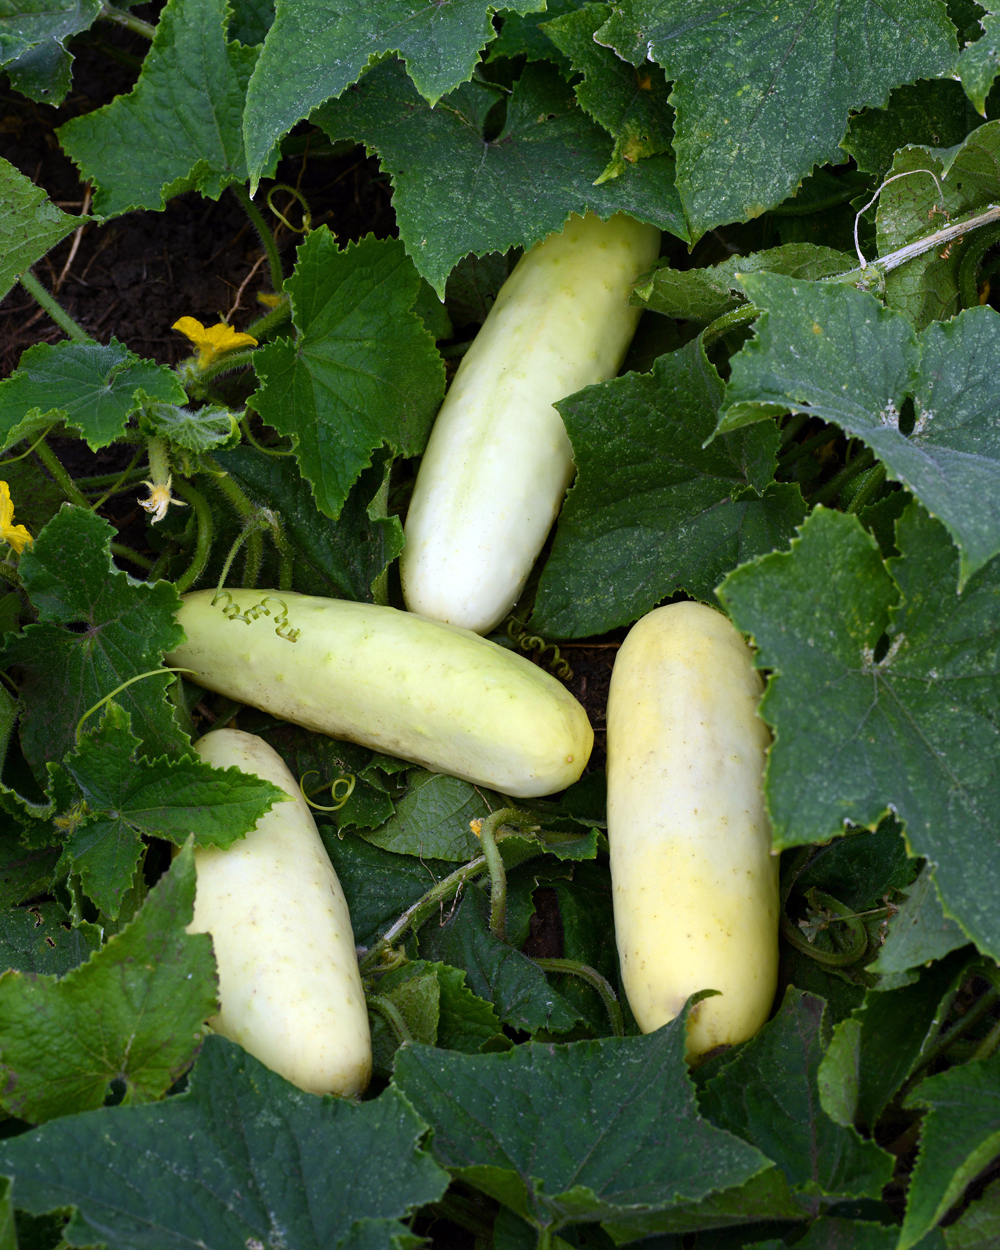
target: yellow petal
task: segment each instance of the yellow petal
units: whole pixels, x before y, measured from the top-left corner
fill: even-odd
[[[32,543],[33,539],[24,525],[12,526],[3,526],[0,535],[15,551],[20,556],[25,546]]]
[[[182,317],[171,326],[189,338],[198,350],[198,367],[204,369],[219,355],[240,347],[257,345],[257,340],[251,336],[234,330],[223,321],[211,327],[206,327],[194,317]]]
[[[4,529],[10,526],[13,516],[14,508],[7,481],[0,481],[0,530]]]

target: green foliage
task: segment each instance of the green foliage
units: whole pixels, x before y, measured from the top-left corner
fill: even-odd
[[[209,937],[183,931],[192,916],[195,887],[194,854],[189,844],[149,897],[136,919],[78,968],[60,977],[8,971],[0,977],[0,1057],[7,1082],[1,1100],[7,1112],[34,1123],[102,1106],[110,1081],[123,1081],[125,1103],[152,1101],[162,1096],[189,1065],[203,1038],[203,1022],[217,1005],[215,966]]]
[[[21,273],[25,272],[50,249],[79,225],[78,221],[59,209],[9,162],[0,158],[0,255],[0,298],[7,294]],[[0,51],[4,46],[3,41],[7,38],[0,26]]]
[[[281,150],[309,164],[283,173],[307,196],[364,165],[346,141],[364,143],[390,183],[398,238],[363,237],[365,221],[314,214],[295,250],[270,253],[277,307],[245,327],[260,345],[226,360],[195,353],[175,371],[73,325],[49,298],[78,225],[24,175],[48,179],[52,166],[0,162],[0,285],[14,336],[37,333],[21,305],[31,292],[54,320],[0,385],[0,760],[0,1250],[105,1246],[416,1250],[422,1240],[515,1250],[605,1250],[646,1239],[654,1250],[991,1250],[1000,1240],[999,1150],[1000,657],[1000,448],[996,393],[1000,218],[991,219],[1000,172],[997,12],[966,0],[757,0],[737,6],[699,0],[384,0],[167,0],[155,32],[126,5],[0,0],[0,56],[15,130],[29,99],[64,109],[34,111],[92,186],[98,219],[190,199],[269,185]],[[403,607],[397,570],[408,498],[445,384],[524,250],[585,211],[629,214],[664,230],[662,256],[633,288],[642,319],[622,376],[558,399],[577,470],[556,527],[499,641],[558,671],[553,638],[593,719],[598,745],[589,773],[562,795],[520,800],[488,863],[480,823],[511,798],[275,719],[159,669],[181,640],[178,591],[218,581],[241,584]],[[606,683],[626,625],[677,596],[720,604],[752,641],[768,687],[760,709],[774,735],[764,784],[783,881],[778,1002],[756,1037],[686,1065],[684,1016],[641,1037],[620,987],[602,750]],[[198,760],[190,736],[226,723],[273,744],[310,800],[349,906],[371,1018],[375,1080],[359,1103],[298,1091],[209,1029],[218,990],[209,936],[191,936],[195,847],[228,848],[283,796],[272,784]],[[99,96],[104,56],[125,61],[139,77],[129,94]],[[104,517],[140,512],[155,490],[167,515],[119,535]],[[840,924],[867,939],[852,964],[824,964]],[[72,62],[86,44],[87,76],[68,98]],[[248,208],[266,243],[271,219]]]
[[[595,186],[610,156],[608,135],[577,106],[575,94],[556,71],[547,66],[529,65],[506,101],[501,89],[478,79],[448,95],[433,109],[416,91],[398,61],[386,61],[376,67],[338,101],[325,105],[314,117],[332,139],[349,137],[375,147],[395,187],[394,204],[401,237],[420,272],[441,295],[449,272],[466,253],[503,252],[516,245],[527,247],[563,225],[571,212],[595,211],[604,219],[621,210],[686,239],[686,231],[673,185],[674,163],[665,154],[639,163],[609,182]],[[493,109],[506,103],[503,127],[494,139],[486,134]],[[546,194],[540,202],[535,169],[545,169]]]
[[[326,227],[320,227],[301,245],[295,273],[286,285],[292,304],[297,341],[282,340],[259,351],[256,367],[263,386],[253,401],[262,418],[280,432],[295,436],[297,458],[303,477],[311,484],[318,509],[336,519],[354,482],[371,461],[372,453],[384,444],[407,456],[421,452],[444,387],[444,370],[431,336],[411,309],[419,288],[417,275],[398,243],[369,238],[340,251]]]
[[[170,197],[191,189],[216,200],[227,186],[247,180],[241,125],[245,92],[258,52],[226,40],[227,0],[170,0],[162,14],[139,80],[130,95],[117,97],[109,106],[67,122],[60,135],[63,146],[87,179],[95,183],[94,210],[103,217],[113,216],[135,208],[162,209]]]
[[[0,1169],[13,1178],[17,1203],[30,1213],[71,1206],[76,1210],[65,1235],[75,1245],[102,1243],[115,1250],[144,1243],[175,1247],[195,1243],[245,1249],[248,1240],[264,1246],[278,1228],[289,1250],[340,1244],[390,1250],[407,1231],[398,1221],[420,1204],[440,1197],[448,1178],[418,1144],[427,1127],[394,1089],[360,1106],[345,1100],[307,1098],[231,1042],[209,1037],[188,1091],[156,1107],[120,1107],[59,1121],[19,1138],[0,1142]],[[301,1168],[304,1158],[328,1161],[324,1169]]]

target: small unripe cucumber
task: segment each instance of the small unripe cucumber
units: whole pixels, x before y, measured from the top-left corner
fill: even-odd
[[[688,1051],[690,1057],[751,1037],[767,1019],[776,989],[778,932],[778,862],[770,853],[771,835],[761,787],[769,733],[755,712],[763,684],[742,637],[723,614],[700,604],[681,603],[654,610],[633,627],[619,651],[612,674],[607,715],[608,822],[616,933],[625,992],[640,1029],[649,1033],[675,1017],[691,994],[707,988],[721,992],[698,1003],[689,1022]]]
[[[586,386],[616,375],[636,327],[641,310],[627,305],[634,280],[654,263],[659,251],[659,231],[620,213],[605,223],[592,213],[583,218],[573,214],[563,229],[533,247],[515,267],[460,366],[437,417],[418,474],[406,522],[406,542],[400,566],[404,598],[411,612],[487,634],[510,610],[519,595],[556,516],[574,472],[570,442],[554,403]]]
[[[303,1091],[354,1096],[365,1089],[371,1073],[371,1049],[367,1011],[347,904],[307,805],[292,774],[277,753],[259,737],[229,728],[208,733],[195,746],[202,760],[218,768],[236,766],[282,787],[293,801],[277,803],[245,838],[225,850],[204,847],[195,851],[197,884],[193,918],[188,933],[211,933],[219,975],[220,1013],[210,1022],[214,1030],[232,1040]]]
[[[187,593],[177,618],[188,640],[167,658],[168,664],[194,670],[196,683],[314,731],[349,740],[490,787],[512,797],[534,797],[559,791],[578,779],[590,755],[594,737],[584,709],[555,678],[523,657],[471,633],[390,608],[270,590],[224,592],[213,606],[213,590]]]

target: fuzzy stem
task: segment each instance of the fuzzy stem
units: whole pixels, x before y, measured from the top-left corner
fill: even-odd
[[[223,356],[217,360],[198,371],[197,383],[206,383],[219,376],[248,365],[252,365],[254,357],[254,349],[243,351],[233,352]]]
[[[383,1018],[393,1031],[400,1045],[407,1043],[411,1043],[414,1039],[400,1011],[389,999],[382,995],[372,995],[366,999],[369,1010],[373,1010]]]
[[[850,514],[857,514],[862,511],[885,480],[886,472],[884,463],[878,462],[868,471],[868,475],[855,496],[851,501],[846,510]]]
[[[154,568],[154,562],[148,558],[140,554],[130,547],[121,543],[113,542],[110,549],[113,554],[134,564],[138,567],[150,571]]]
[[[31,272],[28,270],[19,275],[19,280],[26,290],[45,310],[49,315],[67,334],[74,342],[91,343],[95,342],[62,307]]]
[[[519,816],[515,808],[505,808],[494,812],[482,822],[479,834],[491,881],[491,902],[490,931],[499,941],[506,941],[506,876],[502,858],[496,845],[495,834],[505,818]]]
[[[275,330],[291,319],[291,307],[287,296],[280,305],[247,326],[244,332],[260,341],[267,338]]]
[[[615,1036],[623,1037],[625,1033],[621,1008],[611,984],[595,968],[573,960],[553,958],[538,958],[533,961],[546,972],[560,972],[576,976],[584,981],[597,991],[601,998],[606,1010]]]
[[[204,571],[208,561],[213,537],[213,524],[210,506],[204,496],[192,484],[180,478],[174,485],[177,494],[193,507],[197,523],[195,552],[189,567],[176,581],[175,586],[179,594],[183,594],[194,584]]]
[[[91,505],[91,509],[95,511],[99,508],[113,495],[123,488],[126,482],[136,465],[142,454],[141,446],[137,451],[127,468],[110,483],[107,490]],[[79,489],[80,482],[75,483]]]
[[[874,453],[867,449],[846,465],[824,486],[817,491],[810,497],[809,501],[812,506],[828,503],[837,497],[845,485],[856,477],[870,468],[874,460]]]
[[[118,24],[133,32],[152,40],[155,34],[156,27],[148,23],[126,11],[118,9],[105,1],[98,18]]]
[[[742,328],[747,326],[760,316],[761,310],[752,304],[743,304],[711,322],[699,335],[705,352],[721,337],[733,330]]]
[[[257,232],[267,255],[273,289],[277,294],[283,291],[283,276],[280,258],[273,233],[268,227],[260,211],[254,203],[245,187],[240,183],[234,183],[231,188]]]
[[[42,438],[36,446],[35,453],[52,476],[68,501],[83,507],[89,510],[91,505],[89,500],[79,491],[68,473],[46,441]]]

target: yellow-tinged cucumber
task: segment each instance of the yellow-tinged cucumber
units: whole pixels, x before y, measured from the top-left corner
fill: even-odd
[[[195,746],[202,759],[217,768],[236,766],[282,787],[293,801],[276,804],[246,837],[226,850],[202,848],[195,851],[197,882],[193,919],[187,932],[212,934],[219,976],[220,1011],[210,1025],[304,1091],[354,1096],[365,1089],[371,1073],[371,1047],[367,1011],[347,904],[308,807],[295,780],[278,754],[259,737],[230,728],[207,733]]]
[[[400,569],[405,603],[412,612],[487,634],[510,610],[519,595],[556,516],[574,472],[570,442],[554,402],[618,372],[641,312],[627,304],[634,280],[654,263],[659,251],[660,232],[621,213],[604,223],[595,215],[571,216],[564,228],[533,247],[514,268],[460,367],[437,417],[418,474],[406,522]]]
[[[770,854],[771,836],[761,786],[769,733],[755,712],[763,684],[745,642],[725,616],[706,606],[686,602],[659,608],[640,620],[627,635],[614,664],[607,713],[608,820],[616,934],[626,995],[641,1030],[649,1033],[676,1016],[690,994],[708,988],[721,992],[697,1004],[688,1026],[689,1057],[750,1038],[768,1018],[776,987],[779,903],[777,858]]]
[[[490,787],[512,797],[534,797],[559,791],[578,779],[590,755],[594,737],[584,709],[555,678],[523,657],[471,633],[390,608],[271,590],[223,592],[214,606],[211,589],[186,594],[178,618],[188,640],[167,658],[168,664],[194,670],[196,683],[307,728],[364,745]]]

